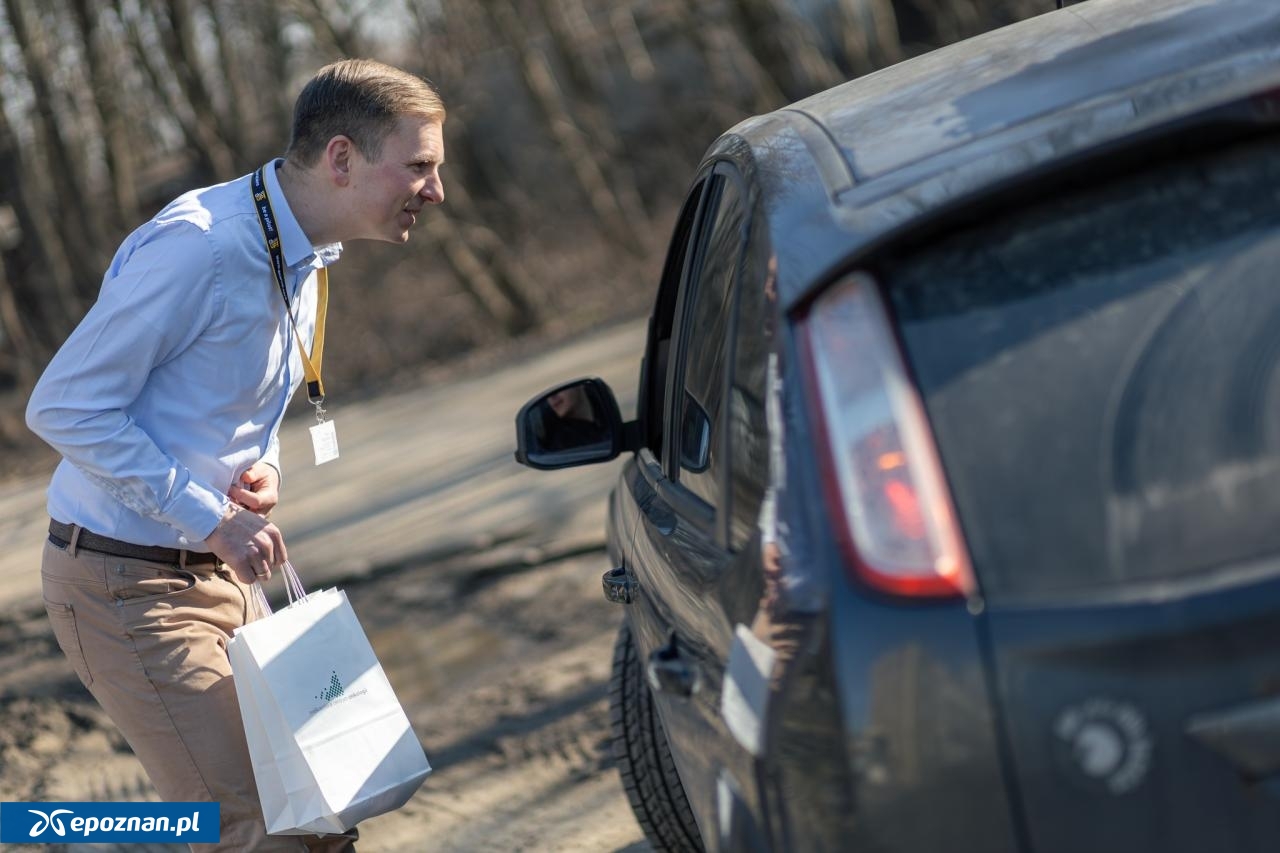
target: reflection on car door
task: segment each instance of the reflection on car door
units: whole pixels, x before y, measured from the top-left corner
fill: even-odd
[[[743,615],[726,612],[726,590],[759,588],[758,567],[747,555],[735,556],[729,546],[727,454],[731,405],[727,402],[731,378],[735,286],[749,224],[749,209],[741,179],[722,163],[709,181],[701,221],[685,268],[677,305],[664,410],[666,414],[660,459],[652,456],[647,477],[638,478],[640,517],[633,545],[633,565],[641,591],[630,615],[642,650],[668,677],[651,682],[689,801],[706,838],[715,836],[717,788],[752,803],[757,797],[749,763],[724,725],[719,713],[720,693],[734,625]]]

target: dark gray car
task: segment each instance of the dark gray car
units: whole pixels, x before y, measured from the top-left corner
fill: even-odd
[[[626,608],[614,660],[615,747],[638,820],[657,849],[1036,852],[1101,851],[1277,851],[1280,837],[1280,2],[1267,0],[1090,0],[891,67],[732,128],[707,152],[678,221],[650,323],[636,420],[622,423],[612,392],[596,379],[569,384],[579,415],[563,419],[541,394],[517,416],[520,461],[552,469],[629,455],[611,499],[606,595]]]

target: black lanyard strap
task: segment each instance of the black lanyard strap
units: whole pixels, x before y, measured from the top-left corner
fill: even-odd
[[[321,268],[318,272],[319,288],[316,327],[311,354],[307,353],[298,330],[286,284],[285,267],[278,228],[265,184],[265,165],[253,173],[251,180],[252,192],[259,221],[270,257],[272,267],[303,362],[309,400],[320,413],[325,397],[320,371],[323,356],[325,317],[327,313],[328,292],[327,269]]]

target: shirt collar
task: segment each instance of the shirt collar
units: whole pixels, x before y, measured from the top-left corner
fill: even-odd
[[[305,266],[321,267],[329,265],[337,260],[342,250],[342,243],[336,243],[313,246],[293,214],[278,179],[277,168],[284,163],[282,157],[269,162],[263,171],[268,193],[276,219],[276,225],[280,235],[283,258],[287,267],[294,268]]]

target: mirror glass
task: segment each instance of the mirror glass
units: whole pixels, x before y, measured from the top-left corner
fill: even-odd
[[[531,460],[561,464],[587,460],[597,457],[608,458],[613,450],[613,432],[606,408],[591,380],[581,380],[549,392],[532,405],[528,412],[528,424],[530,429],[529,456]]]

